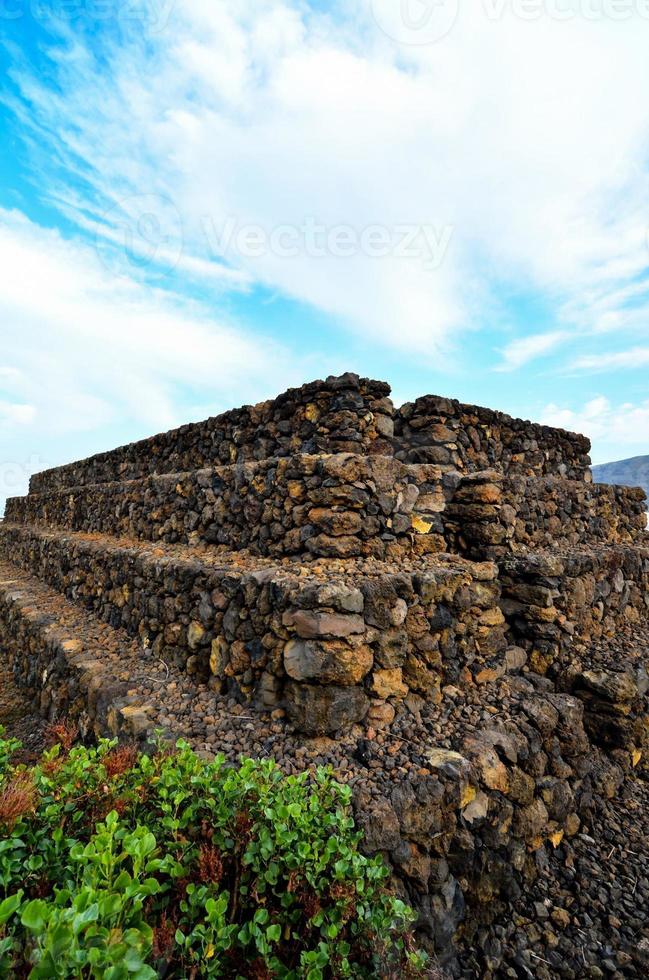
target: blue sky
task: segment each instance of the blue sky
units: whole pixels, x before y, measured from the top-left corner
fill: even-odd
[[[359,0],[341,3],[242,0],[1,0],[0,167],[0,497],[23,492],[30,471],[72,460],[237,405],[271,396],[288,386],[348,369],[390,381],[397,402],[433,391],[588,433],[596,462],[649,452],[649,58],[648,0],[439,0]]]

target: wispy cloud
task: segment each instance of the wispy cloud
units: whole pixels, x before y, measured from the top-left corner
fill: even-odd
[[[649,366],[649,347],[642,347],[638,346],[627,350],[598,354],[584,355],[577,358],[574,365],[575,369],[590,371],[602,371],[626,369],[636,369]]]
[[[4,423],[24,425],[32,421],[36,414],[36,409],[33,405],[22,403],[13,403],[4,401],[0,401],[0,426]]]
[[[576,409],[565,408],[555,403],[548,404],[543,411],[541,421],[546,424],[584,433],[593,441],[597,448],[597,452],[593,454],[593,463],[605,462],[627,455],[647,453],[646,434],[649,430],[649,398],[637,404],[629,402],[616,405],[604,396],[597,396]]]
[[[510,371],[518,369],[533,360],[553,352],[571,336],[565,331],[552,331],[547,333],[535,334],[517,339],[508,344],[502,351],[502,362],[498,369],[500,371]]]
[[[222,409],[297,381],[308,368],[279,344],[258,338],[215,318],[206,307],[132,278],[110,274],[93,249],[34,224],[18,213],[0,210],[0,267],[3,271],[3,286],[0,292],[0,321],[11,326],[11,342],[2,353],[6,363],[0,375],[0,390],[11,396],[0,402],[0,417],[22,426],[33,423],[40,432],[83,431],[126,419],[143,428],[157,430],[187,421],[178,415],[178,394],[183,385],[212,405],[218,399]]]
[[[76,201],[67,196],[65,211],[87,229],[99,228],[108,252],[127,228],[146,251],[152,228],[168,238],[155,258],[220,289],[258,282],[337,317],[351,329],[378,342],[427,357],[454,344],[462,331],[475,326],[486,303],[499,305],[498,284],[505,280],[542,293],[556,316],[557,331],[515,341],[505,349],[504,369],[512,369],[557,346],[567,331],[643,329],[649,304],[636,282],[648,265],[649,186],[646,177],[649,122],[644,104],[628,94],[649,89],[648,22],[637,18],[619,23],[541,17],[532,25],[514,16],[472,16],[462,9],[446,35],[433,44],[400,44],[381,28],[381,3],[368,4],[343,17],[344,4],[325,14],[288,0],[188,1],[171,9],[163,30],[144,38],[136,30],[106,37],[101,52],[79,31],[51,49],[54,85],[47,85],[26,66],[13,74],[17,90],[14,106],[43,146],[55,146],[57,164],[76,181]],[[222,255],[205,227],[220,229],[232,215],[241,224],[261,228],[268,242],[279,227],[300,228],[312,218],[330,229],[345,225],[360,239],[367,227],[452,230],[441,261],[433,264],[390,251],[379,259],[361,248],[348,255],[315,254],[304,243],[289,257],[270,246],[253,256],[234,246]],[[171,202],[153,211],[154,224],[142,226],[137,198]],[[183,250],[178,251],[170,214],[179,216]]]

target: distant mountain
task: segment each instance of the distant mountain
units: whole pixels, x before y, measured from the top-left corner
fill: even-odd
[[[642,486],[649,497],[649,455],[630,458],[625,460],[597,465],[592,467],[593,479],[596,482],[629,486]]]

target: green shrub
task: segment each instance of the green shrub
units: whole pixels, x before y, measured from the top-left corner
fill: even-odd
[[[324,770],[286,778],[272,761],[243,761],[238,769],[226,767],[222,758],[204,762],[182,741],[172,751],[159,744],[151,756],[103,739],[97,747],[71,746],[69,737],[46,753],[34,768],[10,767],[10,757],[17,743],[4,741],[0,732],[0,974],[35,978],[94,977],[112,980],[164,977],[324,978],[329,977],[418,977],[426,975],[425,957],[414,950],[409,930],[415,914],[387,890],[388,869],[380,859],[362,856],[350,811],[350,791]]]

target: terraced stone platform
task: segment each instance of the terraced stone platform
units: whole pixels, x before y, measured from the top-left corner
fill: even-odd
[[[188,738],[199,751],[274,756],[288,772],[327,762],[353,787],[356,811],[370,849],[383,851],[393,868],[396,885],[418,909],[422,935],[450,969],[459,970],[455,954],[463,934],[529,887],[547,855],[574,837],[594,801],[614,797],[630,772],[646,767],[649,730],[646,624],[649,617],[649,549],[642,491],[592,485],[585,438],[430,395],[395,410],[386,384],[348,375],[304,386],[259,406],[249,407],[34,476],[28,497],[9,500],[0,532],[0,646],[16,681],[33,694],[47,718],[76,717],[88,735],[106,733],[144,741],[154,730]]]

